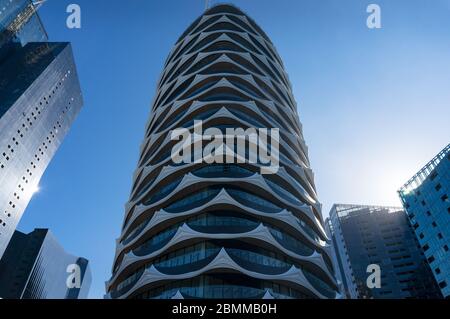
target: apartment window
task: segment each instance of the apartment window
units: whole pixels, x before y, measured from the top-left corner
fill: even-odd
[[[435,189],[437,190],[435,191],[439,191],[442,187],[441,184],[437,184],[439,185],[436,185]]]
[[[429,245],[427,244],[426,243],[423,247],[423,250],[426,251],[429,249]]]
[[[432,225],[433,227],[437,227],[436,221],[435,223],[433,220]]]
[[[441,272],[440,268],[436,268],[435,271],[436,274],[440,274]]]
[[[443,237],[442,233],[438,233],[438,237],[439,239],[443,239]]]
[[[431,263],[435,261],[435,260],[434,256],[432,256],[427,259],[429,263]]]
[[[424,238],[424,234],[422,233],[419,234],[420,239],[423,239]]]
[[[433,181],[438,175],[439,174],[435,171],[430,175],[430,179]]]
[[[429,211],[427,211],[426,214],[427,216],[431,216],[431,212]]]
[[[450,251],[449,250],[449,249],[448,245],[444,245],[444,247],[443,247],[446,252]]]
[[[443,281],[439,283],[439,287],[442,289],[446,287],[447,287],[447,285],[446,281]]]
[[[448,200],[448,195],[443,195],[441,198],[441,200],[445,202],[446,201]]]

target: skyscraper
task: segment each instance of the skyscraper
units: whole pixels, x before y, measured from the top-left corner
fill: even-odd
[[[437,286],[431,275],[431,271],[426,262],[417,240],[402,208],[335,204],[331,209],[327,228],[332,239],[340,275],[338,277],[342,282],[344,292],[348,298],[400,299],[409,298],[440,298],[441,295]],[[368,288],[367,280],[372,270],[368,270],[368,265],[376,265],[380,267],[381,288]]]
[[[129,201],[127,205],[121,235],[118,239],[112,277],[106,284],[107,298],[339,298],[326,235],[322,224],[321,207],[316,194],[314,181],[291,87],[282,62],[271,41],[256,23],[240,10],[230,5],[218,5],[208,10],[191,25],[177,41],[164,66],[145,135]],[[226,129],[247,129],[258,128],[279,129],[279,168],[275,174],[261,174],[261,162],[239,161],[216,161],[212,163],[204,160],[179,163],[173,160],[174,142],[170,135],[180,127],[194,134],[200,120],[204,130],[212,129],[226,135]],[[187,149],[198,142],[195,137],[183,147]],[[249,155],[252,151],[250,147],[244,155]]]
[[[450,207],[450,143],[434,158],[426,165],[398,191],[408,216],[409,220],[413,228],[442,293],[445,298],[450,298]]]
[[[9,299],[82,299],[87,298],[91,282],[91,274],[88,260],[68,254],[63,249],[48,229],[37,229],[27,235],[16,230],[0,263],[0,298]],[[71,278],[71,274],[80,278]]]
[[[37,13],[37,10],[40,5],[39,3],[35,5],[33,1],[29,0],[0,0],[0,63],[17,47],[23,46],[29,42],[44,42],[48,40],[46,32]]]
[[[70,44],[66,43],[28,43],[23,47],[15,48],[14,53],[10,55],[0,65],[0,183],[1,187],[0,196],[0,259],[3,254],[13,233],[21,217],[33,194],[37,189],[39,181],[50,161],[64,138],[82,105],[82,97]]]

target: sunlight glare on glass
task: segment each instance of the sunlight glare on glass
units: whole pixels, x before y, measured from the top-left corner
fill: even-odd
[[[39,185],[34,185],[36,186],[32,186],[29,191],[29,196],[31,197],[33,196],[40,191],[40,189]]]

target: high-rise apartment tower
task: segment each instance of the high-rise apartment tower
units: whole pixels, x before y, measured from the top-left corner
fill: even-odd
[[[412,229],[402,208],[391,207],[335,204],[332,208],[326,227],[333,241],[334,255],[339,272],[337,276],[342,283],[342,290],[348,298],[354,299],[358,298],[363,299],[372,298],[377,299],[438,298],[442,297],[421,249]],[[379,276],[380,286],[372,286],[367,282],[373,283],[373,276]],[[380,271],[375,274],[374,269]]]
[[[412,178],[399,190],[399,194],[406,211],[410,223],[424,252],[426,259],[432,270],[435,278],[444,297],[450,300],[450,143],[428,163]]]
[[[183,33],[170,53],[161,76],[142,147],[129,201],[127,205],[121,235],[118,239],[112,277],[106,284],[107,297],[112,298],[339,298],[326,234],[323,227],[320,204],[317,198],[313,176],[292,90],[282,62],[271,41],[256,23],[239,9],[229,5],[217,5],[208,10]],[[208,131],[226,134],[228,129],[279,129],[279,169],[270,174],[262,174],[263,161],[233,161],[227,158],[211,163],[208,159],[177,162],[173,159],[174,145],[179,142],[172,140],[172,133],[178,129],[194,132],[200,121],[206,137]],[[253,151],[250,143],[244,155],[251,155]],[[188,141],[185,150],[191,147]],[[199,140],[190,141],[195,145]],[[271,142],[272,152],[275,145]]]

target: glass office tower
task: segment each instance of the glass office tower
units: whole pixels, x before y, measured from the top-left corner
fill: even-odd
[[[0,183],[1,187],[0,196],[0,259],[3,254],[21,218],[23,213],[38,185],[40,179],[82,106],[82,97],[70,43],[29,43],[23,47],[19,48],[0,65]]]
[[[343,290],[347,298],[401,299],[410,298],[438,298],[442,297],[434,280],[412,229],[402,208],[335,204],[330,211],[330,217],[327,221],[334,248],[335,255],[340,273],[338,277],[342,282]],[[379,265],[381,272],[381,288],[368,288],[367,279],[372,272],[367,272],[368,265]]]
[[[398,191],[406,212],[407,210],[409,220],[413,228],[442,293],[445,298],[450,298],[450,207],[450,143],[433,159],[424,167]]]
[[[13,53],[15,48],[23,46],[29,42],[46,42],[48,39],[46,32],[36,11],[38,7],[30,0],[0,0],[0,64],[9,55]]]
[[[87,298],[91,282],[91,274],[88,259],[74,256],[66,253],[48,229],[37,229],[27,235],[16,230],[0,263],[0,298],[7,299],[82,299]],[[70,278],[69,275],[79,273],[79,280]]]
[[[314,181],[291,87],[282,62],[269,38],[253,20],[233,5],[218,5],[208,10],[183,33],[170,53],[161,76],[141,150],[141,154],[125,216],[121,235],[118,239],[112,277],[106,284],[108,298],[339,298],[321,213],[321,206],[317,199]],[[171,153],[175,144],[170,134],[178,127],[194,132],[195,121],[202,121],[203,129],[214,128],[224,135],[227,128],[260,128],[279,129],[280,169],[274,174],[261,174],[261,163],[220,161],[208,164],[206,160],[178,163],[172,160]]]

